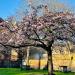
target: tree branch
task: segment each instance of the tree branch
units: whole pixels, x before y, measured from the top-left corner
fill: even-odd
[[[40,40],[39,36],[34,29],[34,32],[36,35],[38,39],[34,39],[32,40],[38,41],[44,45],[45,46],[46,46],[45,43]]]
[[[29,43],[25,43],[20,45],[16,45],[6,44],[0,43],[2,45],[5,47],[8,46],[8,47],[17,48],[25,47],[29,46],[40,47],[44,49],[47,48],[43,45],[38,43],[32,43],[34,44]]]

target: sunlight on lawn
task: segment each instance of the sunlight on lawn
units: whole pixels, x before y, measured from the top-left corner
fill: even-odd
[[[22,71],[18,68],[0,68],[0,75],[47,75],[47,70],[22,70]],[[75,73],[68,72],[68,73],[59,72],[55,72],[56,75],[75,75]]]

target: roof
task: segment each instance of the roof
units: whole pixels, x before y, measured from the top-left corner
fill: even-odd
[[[0,19],[0,23],[4,21],[1,17]]]

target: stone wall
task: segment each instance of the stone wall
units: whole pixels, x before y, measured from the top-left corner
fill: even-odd
[[[69,71],[72,70],[70,71],[75,72],[75,53],[70,53],[72,54],[53,54],[53,64],[54,70],[61,70],[60,67],[63,66],[67,66],[67,70]],[[33,68],[37,69],[39,65],[39,60],[30,59],[29,61],[29,65]],[[39,68],[43,69],[47,64],[47,58],[43,59],[41,59],[40,62],[41,67]]]

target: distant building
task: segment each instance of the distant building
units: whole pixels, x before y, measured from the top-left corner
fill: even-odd
[[[68,44],[70,45],[70,50],[73,52],[70,52],[68,47],[67,46],[65,47],[56,46],[54,51],[53,52],[53,64],[54,70],[65,71],[70,71],[75,72],[75,52],[72,51],[75,51],[75,45]],[[37,55],[36,54],[37,52],[39,56],[39,52],[34,49],[35,50],[30,52],[33,52],[32,56],[33,54],[32,58],[30,55],[28,65],[32,68],[38,69],[39,65],[39,57],[37,60]],[[21,66],[18,66],[18,60],[17,62],[18,58],[18,55],[15,49],[12,49],[11,54],[11,60],[10,58],[11,62],[11,67],[17,67],[15,66],[19,67]],[[43,69],[47,64],[47,54],[48,53],[44,52],[41,57],[40,62],[40,69]],[[26,65],[26,58],[24,61],[24,58],[22,64],[25,65]],[[3,60],[4,56],[0,55],[0,60]],[[8,62],[7,62],[8,64],[10,63]]]
[[[0,19],[0,23],[4,21],[1,17]]]
[[[53,51],[53,64],[54,70],[65,71],[70,71],[75,72],[75,54],[74,49],[75,51],[75,46],[70,44],[69,42],[70,47],[70,51],[67,46],[65,48],[65,46],[61,48],[60,47],[60,46],[55,47],[56,50]],[[43,69],[47,64],[47,54],[45,54],[47,53],[43,54],[41,59],[40,62],[40,69]],[[34,59],[29,59],[29,65],[33,68],[37,69],[39,65],[39,60],[37,59],[32,58]],[[58,49],[63,49],[61,51]],[[70,52],[71,49],[72,52]],[[74,48],[73,49],[73,47],[74,47]]]

